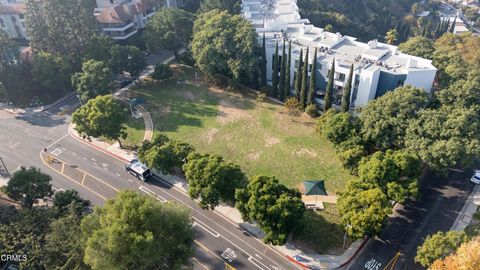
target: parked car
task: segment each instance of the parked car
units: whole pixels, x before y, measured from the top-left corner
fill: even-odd
[[[480,184],[480,170],[475,170],[475,171],[471,179],[469,180],[472,182],[476,184]]]
[[[147,181],[152,175],[150,169],[144,164],[138,160],[137,159],[133,159],[127,164],[125,166],[126,171],[143,181]]]

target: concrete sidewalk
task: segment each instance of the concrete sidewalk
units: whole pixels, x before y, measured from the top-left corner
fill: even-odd
[[[450,230],[455,231],[463,231],[470,224],[473,217],[473,214],[476,213],[480,205],[480,185],[476,185],[474,189],[473,189],[455,221]]]
[[[346,250],[344,254],[338,256],[332,255],[308,254],[301,251],[292,244],[288,243],[283,246],[271,246],[275,249],[300,265],[307,269],[332,269],[339,268],[348,263],[360,250],[367,241],[362,239],[356,241]],[[70,134],[78,140],[88,144],[95,148],[123,161],[128,161],[136,157],[136,153],[119,148],[118,143],[111,145],[94,138],[90,141],[82,139],[71,125],[69,129]],[[240,212],[234,207],[223,204],[216,207],[214,211],[225,217],[253,235],[261,239],[264,235],[263,231],[254,224],[243,221]],[[156,175],[170,183],[179,190],[188,194],[188,184],[186,180],[176,175],[163,174],[159,171],[153,170]],[[292,258],[302,258],[300,262]]]

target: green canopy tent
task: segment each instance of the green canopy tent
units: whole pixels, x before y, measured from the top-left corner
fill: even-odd
[[[304,186],[304,195],[308,196],[311,195],[323,195],[327,196],[327,193],[325,187],[324,180],[306,180],[303,182]]]

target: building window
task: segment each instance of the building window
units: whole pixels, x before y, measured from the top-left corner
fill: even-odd
[[[401,87],[404,86],[404,80],[398,80],[397,83],[397,87]]]
[[[3,18],[0,18],[0,26],[3,28],[7,27],[6,26],[4,21]]]
[[[18,14],[19,17],[22,21],[24,18],[24,14]]]
[[[341,73],[338,73],[338,79],[337,80],[341,82],[344,82],[345,80],[345,76],[346,78],[345,74]]]
[[[11,16],[11,21],[15,23],[17,21],[15,16]]]

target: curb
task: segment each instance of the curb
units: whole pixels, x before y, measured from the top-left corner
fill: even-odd
[[[87,141],[86,141],[78,136],[73,132],[73,124],[70,124],[68,130],[68,132],[72,138],[73,137],[76,140],[81,142],[94,148],[100,151],[117,159],[125,162],[129,162],[130,161],[126,159],[109,151],[102,148],[94,144]]]
[[[368,237],[366,237],[363,241],[361,245],[359,247],[354,253],[348,260],[337,267],[333,268],[334,269],[338,269],[343,267],[349,264],[363,249],[369,241],[371,239]]]
[[[286,256],[289,261],[294,263],[300,266],[305,269],[312,269],[312,268],[299,262],[290,256],[288,255],[286,255]]]

